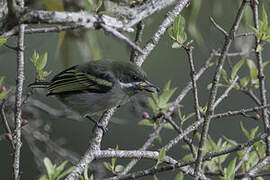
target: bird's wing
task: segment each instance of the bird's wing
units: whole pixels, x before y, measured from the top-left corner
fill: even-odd
[[[82,72],[78,66],[74,66],[62,72],[57,75],[52,79],[48,88],[49,92],[48,95],[53,95],[63,93],[86,91],[94,93],[104,93],[110,90],[113,86],[113,83],[114,82],[99,78],[96,77],[102,77],[106,76],[101,71],[98,75],[96,71],[94,76],[88,73],[84,72]]]

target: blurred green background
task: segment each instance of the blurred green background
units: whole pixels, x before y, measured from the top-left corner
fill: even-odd
[[[221,1],[223,0],[210,0],[202,2],[201,7],[198,13],[196,24],[197,31],[201,33],[204,41],[198,44],[195,37],[188,34],[188,39],[195,39],[193,52],[195,65],[197,70],[201,67],[209,56],[211,50],[221,48],[224,41],[224,37],[210,22],[209,17],[212,16],[225,30],[229,31],[235,17],[238,3],[233,0]],[[188,62],[186,54],[182,49],[171,49],[172,42],[166,33],[152,53],[146,60],[142,68],[147,72],[149,79],[158,86],[162,88],[170,79],[172,82],[172,86],[177,88],[175,95],[171,100],[173,100],[190,79]],[[34,81],[34,68],[30,60],[34,50],[40,53],[48,52],[48,64],[46,69],[52,72],[49,79],[65,68],[64,65],[73,65],[85,62],[81,49],[84,44],[79,45],[80,40],[68,42],[72,44],[66,51],[63,47],[62,52],[58,47],[58,33],[37,34],[26,35],[25,40],[25,86]],[[115,123],[109,123],[109,132],[104,136],[102,144],[102,149],[113,148],[118,145],[120,149],[137,149],[141,147],[148,137],[148,133],[152,132],[152,128],[137,125],[142,118],[139,113],[134,113],[130,104],[120,107],[114,117]],[[43,119],[51,125],[50,133],[52,140],[64,139],[64,147],[81,155],[86,151],[91,135],[92,124],[87,121],[80,122],[64,118],[57,118],[53,116],[43,116]],[[106,34],[101,30],[87,32],[89,40],[92,44],[92,49],[98,48],[101,57],[103,58],[128,61],[130,57],[130,48],[120,41],[110,35]],[[263,125],[262,121],[256,121],[238,116],[237,117],[220,119],[212,121],[210,128],[210,134],[214,140],[224,136],[243,143],[246,139],[240,131],[239,121],[244,121],[245,128],[250,129],[258,125],[263,129]],[[5,77],[5,85],[8,87],[14,86],[16,79],[16,53],[5,47],[0,47],[0,75]],[[228,110],[236,110],[256,106],[252,100],[242,93],[233,90],[228,98],[217,108],[216,112],[224,112]],[[33,159],[33,155],[27,143],[23,139],[22,158],[22,179],[36,179],[41,175]],[[0,143],[0,179],[11,179],[12,175],[12,149],[8,141],[2,140]],[[170,7],[146,19],[142,47],[147,43],[149,39],[157,29]],[[199,97],[200,105],[204,106],[208,99],[208,94],[207,86],[212,79],[214,69],[212,66],[198,81],[199,89]],[[183,113],[189,113],[193,111],[193,101],[192,94],[191,93],[181,102]],[[161,134],[162,138],[162,145],[156,142],[153,147],[162,147],[165,143],[176,135],[176,132],[164,129]],[[34,96],[43,100],[56,109],[62,108],[54,97],[46,97],[44,91],[43,94]],[[167,153],[170,154],[176,154],[176,157],[182,157],[185,153],[180,144]],[[150,167],[154,163],[149,160],[144,160],[136,166],[133,170],[138,170],[142,167]],[[250,42],[238,42],[238,44],[233,44],[230,50],[232,52],[238,51]],[[264,61],[268,61],[270,56],[270,49],[268,44],[266,44],[263,53],[263,57]],[[169,177],[173,178],[178,171],[176,169],[173,173],[169,172],[159,174],[160,179],[164,179]],[[270,75],[269,66],[265,68],[266,84],[268,90],[269,86],[268,76]],[[187,24],[191,13],[189,9],[185,9],[182,14],[186,19]],[[240,72],[240,76],[248,73],[248,69],[246,65]],[[12,38],[8,40],[8,45],[15,45],[16,39]],[[236,63],[242,57],[232,57],[231,62]],[[265,0],[267,12],[270,12],[269,5]],[[123,33],[133,39],[135,35]],[[0,126],[0,132],[4,132],[3,126]],[[219,95],[223,92],[224,88],[220,88]],[[150,176],[140,179],[153,179]],[[120,160],[119,162],[128,162],[128,160]],[[65,56],[70,56],[68,61]]]

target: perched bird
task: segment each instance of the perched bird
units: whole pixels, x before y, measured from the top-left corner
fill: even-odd
[[[97,61],[91,61],[82,65],[77,65],[67,69],[56,75],[52,80],[36,82],[28,85],[33,88],[48,88],[48,96],[54,95],[64,104],[73,111],[78,112],[81,116],[86,117],[92,121],[95,122],[96,126],[100,127],[104,130],[102,126],[90,117],[92,114],[104,111],[115,106],[121,105],[126,103],[130,97],[143,90],[150,92],[158,91],[159,89],[148,81],[145,72],[139,67],[133,63],[122,61],[99,60]]]

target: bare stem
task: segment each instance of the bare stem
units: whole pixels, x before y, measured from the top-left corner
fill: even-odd
[[[220,79],[221,73],[225,59],[230,47],[233,39],[234,39],[235,33],[238,28],[243,14],[246,6],[247,2],[246,0],[243,0],[241,5],[239,9],[232,27],[229,33],[229,36],[226,36],[224,45],[222,50],[221,55],[218,60],[218,64],[216,68],[216,70],[213,81],[212,82],[212,87],[210,91],[210,94],[208,104],[208,109],[206,113],[206,118],[203,127],[201,135],[201,139],[199,145],[197,161],[196,165],[196,169],[195,169],[198,176],[197,175],[196,179],[199,179],[199,173],[201,170],[202,163],[203,157],[203,152],[208,134],[209,127],[211,119],[211,117],[214,113],[214,109],[215,109],[214,105],[216,98],[218,88],[218,84]]]
[[[265,83],[265,79],[263,71],[263,67],[262,52],[260,51],[255,51],[257,61],[258,75],[259,83],[260,97],[261,105],[263,106],[267,104],[266,92]],[[251,6],[252,8],[254,25],[256,29],[259,29],[258,18],[258,1],[252,0],[251,2]],[[262,109],[262,112],[264,124],[264,129],[265,133],[270,134],[270,130],[269,117],[266,109]],[[270,156],[270,139],[268,138],[266,138],[266,152],[267,156]],[[256,36],[255,37],[255,44],[256,48],[254,49],[257,49],[260,45],[261,40]]]
[[[93,138],[89,141],[91,142],[88,149],[85,154],[81,159],[78,164],[77,163],[75,167],[73,170],[65,179],[66,180],[73,180],[78,179],[78,177],[83,171],[87,165],[93,161],[95,157],[94,153],[98,151],[100,151],[100,147],[102,139],[103,133],[102,129],[98,128],[96,128],[93,134]],[[103,127],[107,127],[109,120],[115,111],[117,107],[113,107],[115,108],[110,109],[105,113],[104,114],[100,122]]]
[[[135,60],[136,63],[140,66],[141,66],[146,58],[152,51],[156,46],[158,43],[160,39],[164,34],[169,26],[173,23],[174,20],[177,16],[184,8],[190,1],[191,0],[180,0],[177,4],[172,11],[168,12],[166,17],[148,44],[147,44],[143,50],[144,54],[139,55]]]

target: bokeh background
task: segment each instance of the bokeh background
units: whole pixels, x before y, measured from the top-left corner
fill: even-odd
[[[50,33],[25,35],[25,84],[26,86],[35,80],[35,75],[34,68],[30,60],[34,50],[40,53],[48,52],[48,63],[46,69],[52,72],[49,79],[68,66],[84,63],[89,59],[101,58],[128,61],[130,57],[130,48],[120,41],[110,35],[105,33],[101,30],[93,31],[83,32],[78,31],[72,35],[59,45],[59,33]],[[222,47],[224,40],[223,36],[210,22],[209,17],[212,16],[225,30],[229,31],[234,19],[240,1],[230,0],[225,1],[219,0],[210,0],[206,1],[202,1],[198,16],[196,16],[196,24],[197,36],[192,36],[192,33],[188,32],[188,40],[194,39],[194,48],[193,52],[195,64],[197,70],[201,67],[209,56],[212,49],[218,49]],[[181,90],[190,81],[188,61],[186,53],[181,49],[171,49],[172,42],[166,33],[152,53],[146,60],[143,67],[152,82],[162,88],[170,79],[172,82],[172,87],[177,87],[177,90],[172,99],[173,100]],[[120,149],[137,149],[141,147],[147,138],[152,129],[151,127],[138,126],[138,122],[142,120],[141,112],[136,112],[130,102],[118,110],[109,126],[109,132],[104,136],[102,144],[102,149],[113,148],[118,145]],[[80,121],[65,117],[55,117],[41,112],[42,119],[48,124],[47,131],[50,135],[51,139],[61,143],[63,147],[79,154],[83,155],[87,148],[91,134],[92,124],[87,121]],[[257,121],[237,116],[238,117],[220,119],[212,121],[210,128],[210,134],[214,141],[224,136],[244,143],[246,139],[240,131],[240,121],[244,121],[245,128],[249,129],[259,126],[262,131],[263,125],[262,121]],[[0,75],[5,77],[5,86],[9,88],[15,86],[16,76],[16,53],[4,46],[0,48]],[[236,110],[256,106],[252,100],[242,93],[233,90],[228,98],[217,108],[216,112],[224,112],[228,110]],[[22,152],[22,179],[38,179],[41,174],[35,163],[33,154],[28,144],[24,138]],[[0,179],[11,179],[12,175],[12,149],[8,141],[2,140],[0,143]],[[167,8],[145,20],[145,30],[143,36],[142,48],[147,43],[162,21],[167,11],[172,8]],[[210,68],[198,81],[200,106],[204,106],[208,99],[209,93],[207,87],[212,79],[214,68]],[[32,96],[37,99],[62,112],[63,108],[54,97],[46,97],[46,91],[39,91]],[[252,42],[244,38],[236,40],[229,51],[232,52],[243,50],[252,46]],[[190,92],[181,103],[183,113],[187,114],[193,111],[193,100],[192,95]],[[161,134],[162,138],[162,145],[157,142],[152,146],[160,147],[176,135],[176,132],[164,129]],[[180,158],[186,153],[179,144],[168,153],[175,154]],[[144,160],[135,166],[134,170],[138,170],[144,167],[151,167],[153,162],[149,160]],[[172,179],[178,171],[161,173],[157,176],[161,179]],[[269,44],[265,44],[263,55],[264,62],[270,60],[270,51]],[[186,24],[189,25],[189,17],[191,17],[191,13],[189,9],[185,9],[182,14],[186,19]],[[266,88],[270,89],[268,78],[270,74],[269,70],[270,66],[265,67],[266,84]],[[246,65],[240,70],[240,75],[247,75],[248,69]],[[8,45],[16,45],[16,39],[11,37],[8,41]],[[242,58],[239,56],[230,58],[231,63],[235,63]],[[269,1],[264,1],[267,12],[270,12]],[[123,33],[133,39],[135,34]],[[40,3],[36,2],[33,7],[40,7]],[[4,133],[3,126],[0,126],[0,133]],[[128,162],[128,160],[119,160],[119,163],[123,163]],[[152,177],[148,176],[140,179],[152,179]],[[142,110],[151,113],[148,108]],[[146,99],[149,94],[146,94],[142,99]],[[224,89],[220,88],[219,95]],[[25,86],[25,93],[29,90]],[[225,68],[229,65],[226,63]],[[253,58],[252,54],[249,58]],[[194,121],[193,117],[190,121]]]

